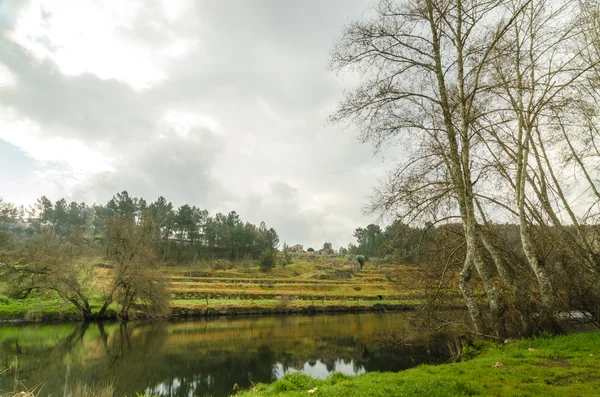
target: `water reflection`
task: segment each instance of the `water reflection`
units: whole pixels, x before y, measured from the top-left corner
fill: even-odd
[[[284,374],[288,373],[301,372],[309,375],[313,377],[322,379],[326,378],[333,373],[338,372],[349,375],[358,375],[366,372],[365,367],[353,360],[346,360],[338,359],[333,362],[323,362],[320,360],[313,360],[303,363],[302,365],[295,368],[287,367],[280,363],[276,363],[275,373],[277,378],[281,378]]]
[[[375,338],[379,330],[391,324],[403,324],[404,314],[352,314],[287,317],[225,318],[179,322],[143,322],[123,324],[81,324],[0,326],[0,366],[18,368],[20,380],[27,385],[44,384],[41,395],[68,395],[77,383],[95,384],[110,381],[115,382],[120,390],[131,395],[136,391],[146,391],[162,396],[227,396],[235,382],[241,387],[249,387],[251,382],[272,382],[288,372],[303,372],[323,379],[335,371],[351,375],[372,371],[395,371],[411,367],[424,362],[438,361],[443,353],[441,349],[419,346],[393,348],[380,344]],[[14,372],[0,374],[0,390],[11,390]]]

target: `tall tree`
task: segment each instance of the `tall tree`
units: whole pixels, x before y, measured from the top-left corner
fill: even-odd
[[[194,213],[193,208],[186,204],[179,207],[175,215],[174,220],[174,224],[177,235],[180,242],[178,254],[178,262],[180,262],[182,257],[183,249],[184,244],[186,240],[191,240],[196,232],[197,225],[194,220]]]
[[[55,202],[54,208],[54,212],[53,227],[56,234],[62,236],[66,236],[68,229],[68,216],[67,201],[63,198]]]
[[[483,260],[475,208],[477,164],[478,145],[473,138],[473,124],[480,116],[479,102],[482,90],[482,76],[499,41],[514,24],[525,6],[513,10],[505,6],[509,2],[420,0],[416,2],[400,2],[384,0],[375,8],[376,16],[372,19],[350,23],[333,52],[333,68],[339,70],[355,69],[363,75],[362,84],[346,96],[331,118],[335,122],[350,121],[359,125],[363,141],[373,142],[376,148],[402,135],[413,155],[411,159],[392,174],[388,184],[378,195],[374,208],[386,210],[402,209],[407,218],[437,216],[444,203],[446,209],[453,209],[462,221],[467,250],[460,278],[461,290],[477,332],[486,332],[484,321],[470,282],[472,271],[476,270],[482,281],[492,319],[492,329],[497,336],[504,333],[504,307],[497,285]]]
[[[118,193],[108,202],[106,206],[114,215],[123,219],[134,219],[137,214],[139,210],[139,206],[138,199],[134,197],[130,197],[127,191],[123,191]]]
[[[7,202],[0,198],[0,224],[6,224],[14,222],[18,216],[18,212],[16,207],[11,203]]]
[[[163,239],[163,261],[166,257],[168,248],[168,238],[173,228],[174,222],[173,205],[162,196],[148,206],[148,212],[153,219],[155,220],[156,228],[155,232],[158,240]]]

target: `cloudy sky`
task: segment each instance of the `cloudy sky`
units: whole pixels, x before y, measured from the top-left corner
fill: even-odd
[[[138,0],[116,1],[0,0],[0,197],[17,204],[30,204],[38,197],[103,203],[121,189],[152,202],[161,194],[177,206],[186,203],[208,209],[211,213],[235,210],[246,220],[257,223],[263,220],[278,231],[282,241],[317,246],[328,240],[337,247],[352,240],[352,231],[374,219],[361,213],[373,186],[391,165],[373,154],[372,148],[357,141],[356,132],[327,124],[326,116],[355,78],[337,76],[328,70],[329,52],[347,21],[364,16],[371,2],[366,0],[216,0],[212,1]]]

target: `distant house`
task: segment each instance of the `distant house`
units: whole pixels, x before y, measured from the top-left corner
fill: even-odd
[[[289,248],[289,251],[294,252],[304,252],[303,245],[297,244]]]
[[[170,232],[169,233],[167,237],[168,240],[172,240],[179,241],[180,239],[180,237],[176,236],[174,233]]]
[[[172,232],[170,232],[167,237],[167,240],[179,242],[189,243],[190,241],[184,233],[183,237],[181,234],[176,234]]]
[[[328,255],[332,254],[332,250],[328,248],[323,248],[319,250],[316,252],[320,255]]]

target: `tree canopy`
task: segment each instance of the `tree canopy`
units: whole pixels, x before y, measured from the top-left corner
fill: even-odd
[[[279,236],[273,228],[268,228],[262,221],[259,226],[244,221],[234,210],[226,214],[218,213],[213,216],[205,209],[192,205],[184,204],[176,208],[162,196],[149,203],[143,198],[130,196],[126,190],[116,194],[105,204],[92,204],[69,202],[63,198],[53,203],[45,196],[40,197],[26,215],[13,205],[4,201],[0,202],[0,227],[13,229],[18,228],[24,229],[30,236],[43,231],[64,238],[77,235],[84,239],[92,246],[98,243],[104,245],[109,252],[110,231],[107,227],[107,222],[114,219],[133,220],[141,224],[151,219],[155,247],[162,253],[162,260],[188,261],[203,255],[234,259],[248,258],[257,259],[264,249],[278,250]]]

